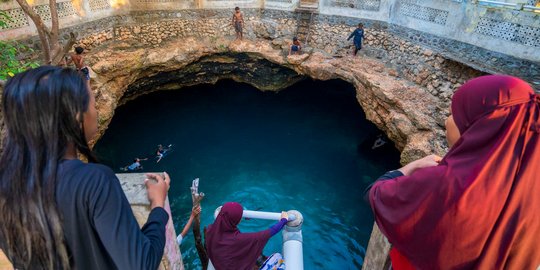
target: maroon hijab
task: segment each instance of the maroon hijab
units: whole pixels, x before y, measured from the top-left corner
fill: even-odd
[[[484,76],[467,82],[452,97],[452,113],[461,136],[438,166],[418,170],[411,175],[376,183],[370,191],[370,200],[378,225],[396,249],[404,255],[419,269],[536,269],[540,264],[540,118],[540,97],[522,80],[507,76]]]
[[[270,238],[270,234],[269,230],[253,233],[242,233],[238,230],[237,226],[241,220],[243,212],[243,208],[239,203],[233,202],[229,202],[224,204],[216,220],[207,228],[205,239],[206,248],[210,259],[216,270],[252,270],[256,263],[257,259],[261,254],[264,247]]]

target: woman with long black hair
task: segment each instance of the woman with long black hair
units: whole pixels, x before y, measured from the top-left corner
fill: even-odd
[[[18,74],[7,82],[2,97],[2,107],[7,134],[4,140],[4,147],[0,160],[0,246],[16,269],[157,269],[162,257],[165,241],[165,226],[169,217],[163,207],[170,181],[168,175],[148,174],[145,181],[152,210],[145,225],[140,230],[129,204],[113,171],[109,168],[98,164],[87,143],[97,132],[97,116],[94,97],[83,78],[75,70],[46,66]],[[78,159],[79,154],[86,157],[90,163],[84,163]]]

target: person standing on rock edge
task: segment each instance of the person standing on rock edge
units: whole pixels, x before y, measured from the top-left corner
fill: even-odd
[[[362,49],[362,41],[364,37],[364,33],[363,24],[361,23],[359,23],[357,28],[351,33],[347,40],[349,40],[354,37],[353,41],[354,43],[355,49],[353,55],[356,56],[357,52]]]
[[[70,65],[72,63],[74,64],[77,70],[85,79],[88,89],[91,89],[90,80],[90,72],[88,67],[84,63],[84,48],[78,46],[74,48],[75,54],[71,54],[69,58],[66,57],[66,61],[65,63],[66,67]]]
[[[75,66],[78,71],[82,74],[84,78],[88,81],[90,80],[89,70],[87,66],[84,63],[84,57],[83,53],[85,49],[79,46],[74,48],[76,54],[72,54],[70,59],[68,59],[67,64],[68,65],[72,63],[74,63]]]
[[[240,39],[241,41],[243,38],[243,31],[244,21],[243,16],[241,12],[239,7],[235,7],[235,11],[233,14],[232,20],[232,24],[235,30],[236,34],[236,40]]]

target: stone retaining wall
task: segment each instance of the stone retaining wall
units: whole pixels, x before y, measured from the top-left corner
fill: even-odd
[[[441,101],[439,105],[443,111],[447,108],[449,100],[454,90],[467,80],[485,73],[450,59],[428,47],[420,45],[408,39],[393,34],[388,25],[364,20],[366,27],[366,38],[364,44],[363,55],[379,59],[394,70],[394,75],[415,83],[426,88]],[[104,42],[113,40],[120,41],[135,41],[142,46],[150,46],[157,47],[168,40],[185,37],[209,37],[217,40],[221,37],[233,38],[234,32],[230,24],[229,11],[221,10],[204,10],[202,11],[178,11],[174,12],[162,11],[153,13],[141,12],[134,12],[129,15],[120,16],[114,21],[118,22],[112,25],[108,22],[105,30],[84,37],[77,42],[82,46],[91,50]],[[288,49],[288,45],[296,30],[296,19],[293,13],[282,11],[253,10],[244,10],[246,20],[245,39],[271,39],[274,45],[283,49],[285,54]],[[353,30],[357,20],[350,18],[333,18],[321,15],[316,19],[308,46],[336,57],[351,57],[352,44],[346,40],[349,34]],[[438,121],[443,125],[444,112]]]
[[[540,64],[493,52],[454,40],[446,39],[429,34],[378,21],[363,20],[366,35],[362,55],[382,61],[390,70],[389,74],[403,79],[404,84],[412,83],[424,88],[437,97],[437,124],[444,127],[444,119],[448,112],[449,100],[453,92],[468,79],[488,73],[505,73],[523,77],[532,83],[540,72]],[[78,44],[91,51],[98,50],[109,42],[126,42],[131,44],[124,49],[129,50],[135,46],[156,48],[171,40],[190,37],[209,38],[211,44],[223,39],[234,39],[234,31],[230,23],[231,11],[223,9],[205,10],[134,11],[127,14],[119,15],[77,25],[63,29],[61,36],[67,39],[69,31],[78,34]],[[271,41],[274,47],[281,49],[285,56],[292,38],[295,34],[297,25],[297,14],[289,11],[254,9],[243,9],[246,22],[245,31],[245,38],[251,40],[263,39]],[[315,14],[307,50],[317,50],[334,57],[351,57],[352,43],[345,40],[358,22],[357,18]],[[31,46],[39,50],[39,40],[35,37],[24,41]],[[462,64],[481,61],[478,65]],[[222,50],[226,50],[225,43]]]
[[[503,73],[518,76],[530,82],[540,91],[540,85],[536,84],[540,79],[540,64],[491,51],[458,41],[437,36],[431,34],[384,22],[364,19],[366,35],[364,54],[381,59],[393,67],[400,76],[428,88],[431,92],[441,95],[445,101],[454,89],[468,79],[487,73]],[[142,45],[158,46],[162,42],[170,38],[191,36],[210,37],[233,36],[235,32],[230,25],[231,10],[226,9],[207,9],[203,10],[132,11],[128,14],[109,17],[63,29],[61,36],[67,40],[69,32],[77,33],[79,40],[78,44],[90,49],[112,40],[138,39]],[[288,11],[253,9],[243,9],[246,20],[245,36],[251,39],[255,38],[276,39],[277,44],[285,46],[296,33],[297,14]],[[352,44],[345,39],[359,21],[358,18],[318,14],[314,18],[309,45],[315,48],[323,50],[332,55],[343,56],[350,52]],[[25,41],[32,47],[39,50],[39,40],[35,37]]]

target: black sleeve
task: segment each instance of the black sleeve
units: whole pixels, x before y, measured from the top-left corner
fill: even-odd
[[[354,36],[355,32],[354,30],[350,35],[347,40],[349,40]]]
[[[364,201],[368,203],[369,205],[369,193],[372,187],[376,182],[389,180],[398,177],[405,175],[400,171],[398,170],[393,170],[387,172],[381,176],[374,182],[369,185],[364,191],[364,193],[363,197]]]
[[[108,172],[104,172],[95,189],[94,194],[88,198],[89,202],[90,215],[93,217],[94,227],[103,245],[107,252],[111,257],[118,269],[157,269],[161,261],[163,255],[165,243],[165,228],[169,218],[168,213],[161,207],[154,208],[149,215],[146,224],[140,229],[130,206],[117,178],[112,171]]]

